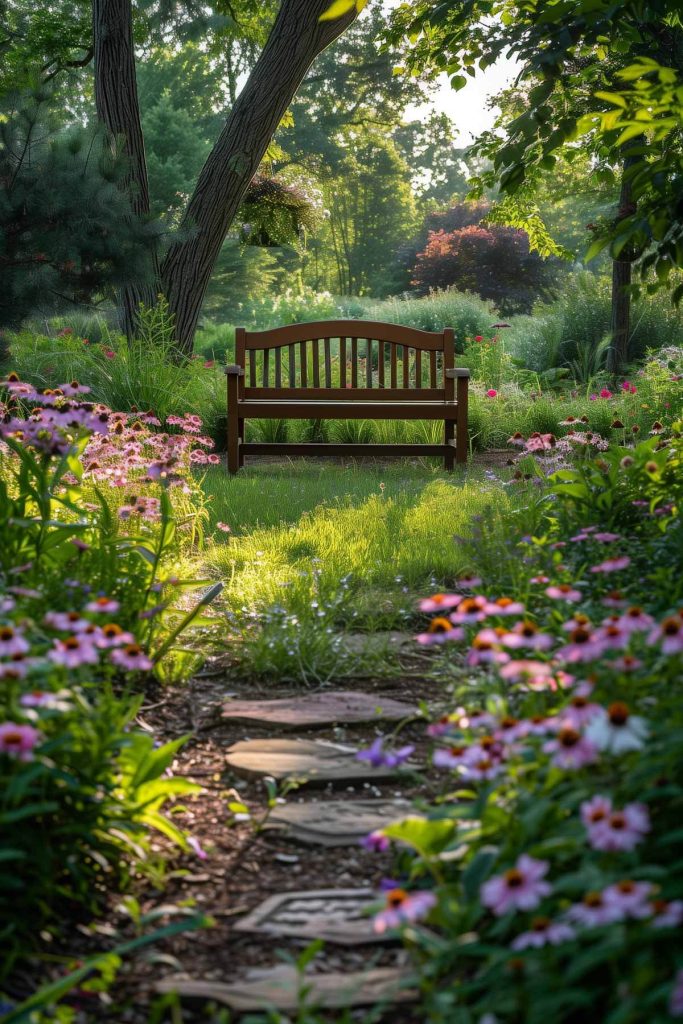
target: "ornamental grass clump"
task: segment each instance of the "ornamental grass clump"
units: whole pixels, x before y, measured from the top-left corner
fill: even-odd
[[[395,843],[394,900],[376,913],[377,929],[402,929],[422,983],[422,1019],[430,1022],[534,1024],[584,1021],[663,1021],[682,1016],[683,837],[680,827],[683,804],[681,680],[683,676],[683,530],[680,513],[683,496],[683,425],[674,421],[667,432],[628,447],[582,454],[542,481],[538,497],[542,514],[532,533],[509,533],[518,574],[513,578],[503,559],[486,559],[481,579],[419,602],[426,623],[416,639],[459,653],[453,704],[427,727],[431,763],[444,780],[435,800],[415,814],[374,833],[366,847],[380,851]],[[461,540],[475,567],[482,534]],[[532,456],[543,457],[557,445],[537,444]],[[400,748],[400,735],[393,735],[391,749]],[[372,750],[385,749],[379,737]]]

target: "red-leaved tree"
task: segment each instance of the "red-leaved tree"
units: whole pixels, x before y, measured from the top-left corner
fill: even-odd
[[[457,230],[430,230],[425,248],[417,254],[411,283],[418,291],[425,293],[433,289],[455,288],[462,291],[470,291],[494,302],[501,313],[528,312],[537,298],[549,292],[557,273],[555,261],[544,260],[530,250],[527,232],[493,224],[485,227],[471,224]]]

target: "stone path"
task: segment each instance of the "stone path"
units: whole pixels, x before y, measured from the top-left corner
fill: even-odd
[[[308,799],[275,807],[267,820],[266,829],[312,847],[356,846],[366,834],[410,814],[410,802],[395,796],[381,796],[375,784],[386,783],[420,766],[411,762],[397,769],[375,768],[357,758],[358,746],[296,736],[241,740],[227,749],[226,764],[236,774],[249,779],[270,777],[308,787],[372,784],[378,799]],[[302,890],[293,888],[271,895],[234,922],[234,931],[262,939],[266,949],[273,950],[273,940],[289,938],[301,940],[302,947],[317,937],[336,947],[357,947],[368,950],[366,971],[307,970],[305,980],[309,1002],[325,1009],[415,1001],[414,981],[402,966],[377,966],[371,951],[396,941],[395,933],[374,933],[371,917],[382,901],[374,888],[346,889],[333,884],[330,888]],[[409,720],[419,713],[414,706],[376,694],[340,691],[286,699],[255,701],[233,700],[223,704],[222,717],[228,722],[279,730],[320,728],[336,725],[378,725]],[[295,1011],[302,980],[294,968],[276,963],[272,967],[249,972],[242,978],[218,981],[169,976],[156,984],[157,992],[177,991],[184,1000],[212,1000],[227,1005],[236,1015],[256,1011]]]

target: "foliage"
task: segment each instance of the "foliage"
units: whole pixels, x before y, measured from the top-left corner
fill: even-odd
[[[3,269],[3,287],[0,299],[0,326],[17,326],[31,313],[49,313],[90,303],[145,275],[146,255],[158,238],[158,228],[133,217],[121,186],[126,174],[126,161],[105,143],[103,133],[76,127],[58,130],[51,115],[51,90],[42,88],[34,92],[4,98],[0,116],[0,265]]]
[[[558,297],[552,303],[536,305],[532,316],[514,318],[510,329],[505,332],[509,351],[519,359],[524,366],[540,372],[569,363],[577,359],[580,348],[592,352],[610,331],[610,285],[606,279],[584,272],[567,276]],[[633,306],[629,344],[629,359],[634,361],[642,358],[646,350],[657,345],[681,345],[683,341],[683,320],[678,312],[655,298],[642,297]]]
[[[425,611],[444,604],[454,627],[453,644],[466,643],[465,665],[453,670],[454,688],[449,712],[428,728],[434,765],[446,770],[437,798],[417,815],[382,831],[386,839],[397,840],[395,888],[376,928],[401,925],[422,977],[425,1019],[436,1024],[492,1019],[509,1022],[574,1021],[587,1013],[605,1020],[663,1020],[680,1014],[680,950],[674,937],[683,915],[680,886],[682,781],[678,756],[682,722],[676,686],[683,649],[681,622],[681,423],[674,423],[666,438],[656,435],[634,446],[615,445],[597,459],[581,451],[574,466],[559,470],[539,489],[533,531],[492,510],[460,543],[486,578],[468,583],[470,592],[424,601]],[[537,435],[527,441],[527,450],[555,460],[554,450]],[[507,593],[510,607],[491,599]],[[421,638],[431,644],[439,636],[432,631]],[[428,929],[416,923],[429,914]]]
[[[553,277],[538,255],[530,251],[528,237],[524,231],[489,223],[486,227],[472,225],[449,232],[442,230],[430,232],[425,249],[417,255],[412,282],[421,291],[437,288],[453,287],[461,291],[470,291],[494,302],[503,314],[522,311],[528,312],[538,294],[547,288]]]
[[[591,255],[608,244],[612,257],[644,258],[641,269],[658,266],[656,284],[666,282],[671,267],[683,266],[680,210],[676,197],[680,191],[681,159],[680,98],[677,92],[683,57],[683,32],[677,0],[651,0],[644,6],[636,0],[603,1],[549,6],[539,0],[521,5],[516,0],[472,1],[462,4],[421,0],[398,8],[392,37],[412,39],[407,64],[448,72],[454,89],[461,88],[477,69],[485,70],[505,51],[522,63],[519,79],[528,89],[526,107],[506,123],[504,135],[490,133],[479,142],[479,152],[491,159],[494,168],[483,175],[480,184],[497,182],[510,199],[514,216],[523,216],[524,204],[533,199],[532,188],[545,171],[552,171],[561,155],[569,158],[589,149],[597,163],[596,173],[613,184],[622,166],[631,194],[627,207],[601,226]]]
[[[131,696],[142,674],[159,665],[182,631],[217,590],[213,588],[190,613],[176,606],[180,591],[201,586],[201,581],[181,582],[172,574],[182,538],[189,544],[201,535],[201,498],[190,477],[193,420],[174,438],[154,434],[140,420],[82,400],[87,389],[76,383],[41,392],[10,375],[2,410],[2,470],[0,477],[0,769],[1,783],[0,819],[8,837],[3,847],[0,879],[5,973],[36,944],[38,933],[58,935],[65,914],[73,919],[98,911],[111,887],[125,885],[135,862],[145,858],[152,828],[187,850],[186,836],[164,812],[165,806],[198,787],[170,774],[170,766],[187,736],[163,745],[133,724],[142,700]],[[169,487],[186,493],[171,509]],[[199,507],[192,508],[187,499],[193,492]]]

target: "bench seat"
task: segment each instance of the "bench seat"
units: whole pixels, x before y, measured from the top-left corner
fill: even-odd
[[[293,400],[269,400],[245,399],[237,403],[238,414],[246,418],[337,419],[415,419],[436,420],[457,418],[457,402],[447,403],[443,401],[361,401],[353,402],[347,401]]]

